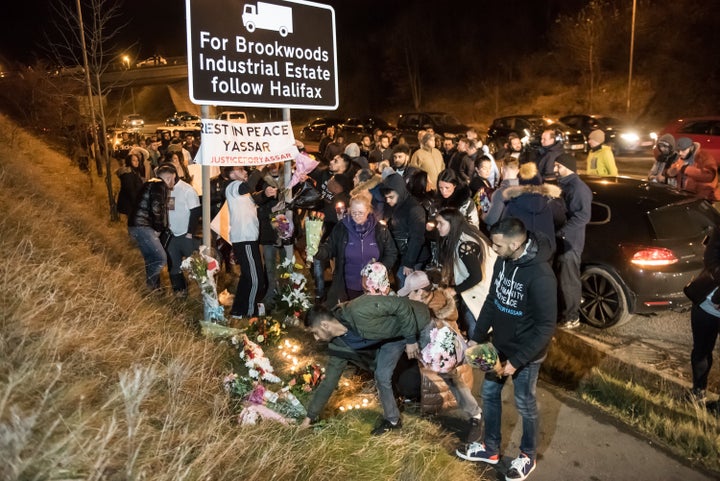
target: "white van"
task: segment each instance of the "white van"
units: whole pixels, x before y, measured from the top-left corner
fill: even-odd
[[[239,123],[246,123],[248,122],[246,113],[241,111],[227,111],[219,114],[217,117],[218,120],[222,120],[230,122]]]

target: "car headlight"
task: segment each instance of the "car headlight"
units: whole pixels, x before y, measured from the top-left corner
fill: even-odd
[[[650,134],[649,135],[652,140],[657,140],[658,136],[656,132],[650,132]]]
[[[453,133],[443,133],[443,137],[449,139],[455,139],[457,136],[457,134]]]
[[[620,136],[622,140],[630,142],[635,142],[639,141],[639,136],[635,133],[624,133]]]

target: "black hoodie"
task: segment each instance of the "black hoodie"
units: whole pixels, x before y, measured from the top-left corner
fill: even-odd
[[[493,344],[500,354],[501,361],[508,360],[517,370],[531,362],[543,359],[554,332],[557,320],[557,300],[556,279],[550,264],[552,253],[549,240],[543,235],[529,232],[524,254],[516,260],[498,257],[495,263],[491,287],[479,316],[472,338],[477,342],[484,342],[488,337],[489,328],[493,328]]]
[[[420,204],[408,191],[403,177],[397,173],[393,173],[385,178],[381,185],[381,190],[394,190],[398,195],[397,205],[391,207],[386,204],[385,213],[388,227],[397,245],[400,256],[400,265],[405,267],[414,268],[425,261],[429,253],[425,245],[425,236],[426,214],[424,209]]]

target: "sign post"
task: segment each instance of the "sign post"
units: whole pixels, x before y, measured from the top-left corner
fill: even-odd
[[[186,0],[187,24],[187,40],[190,99],[197,104],[335,110],[339,105],[334,11],[330,6],[300,0],[246,1],[219,0],[215,1]]]
[[[243,1],[231,0],[186,0],[186,16],[189,92],[191,101],[202,106],[203,129],[209,128],[209,105],[220,105],[283,108],[283,119],[290,128],[290,109],[336,110],[339,104],[334,10],[330,6],[302,0]],[[210,224],[210,197],[209,164],[212,157],[230,159],[223,165],[251,165],[258,160],[248,161],[250,145],[262,147],[266,142],[251,138],[237,141],[226,139],[210,151],[203,148],[202,188],[203,244],[211,245]],[[291,160],[285,160],[285,186],[290,183]],[[233,135],[252,136],[256,131],[236,131]],[[270,129],[270,136],[280,137],[287,132]],[[286,149],[277,155],[288,155]]]

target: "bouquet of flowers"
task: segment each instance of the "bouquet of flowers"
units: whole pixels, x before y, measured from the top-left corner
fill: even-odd
[[[292,187],[299,183],[311,172],[319,165],[319,162],[309,155],[301,152],[295,159],[295,169],[292,175],[290,183],[287,187],[288,189],[292,189]]]
[[[306,258],[308,262],[312,262],[313,258],[317,252],[319,247],[320,241],[322,237],[322,228],[324,221],[324,214],[320,212],[314,212],[313,210],[305,221],[306,241]]]
[[[265,357],[264,352],[260,346],[248,339],[247,335],[243,335],[241,339],[234,337],[231,340],[234,345],[238,345],[240,349],[239,358],[245,361],[245,365],[248,369],[248,374],[251,379],[261,381],[265,381],[273,383],[280,383],[281,379],[274,373],[274,369],[271,364],[269,359]]]
[[[440,328],[433,328],[430,332],[430,341],[421,351],[423,361],[429,368],[438,373],[447,373],[453,370],[459,362],[456,342],[458,334],[447,326]]]
[[[292,237],[294,230],[294,226],[291,220],[283,213],[278,213],[271,216],[271,224],[273,228],[277,234],[279,239],[284,240],[290,239]]]
[[[277,345],[283,332],[280,322],[274,319],[270,316],[264,316],[262,317],[254,317],[249,319],[246,331],[247,336],[259,344]]]
[[[307,365],[300,373],[298,377],[294,377],[288,382],[288,386],[291,390],[299,393],[310,392],[325,378],[325,369],[316,363]]]
[[[192,255],[184,260],[181,265],[181,269],[187,273],[189,278],[195,280],[198,284],[203,298],[205,319],[213,322],[224,323],[225,319],[223,306],[219,303],[215,279],[214,278],[215,273],[219,270],[219,264],[217,260],[211,256],[209,247],[205,246],[200,246],[199,251],[195,251]]]
[[[466,350],[465,357],[468,363],[474,368],[480,369],[481,371],[486,372],[499,369],[500,363],[497,351],[491,343],[482,343],[474,346]]]
[[[223,381],[225,390],[230,394],[243,399],[245,407],[238,416],[238,424],[255,424],[262,419],[268,419],[288,424],[288,419],[299,420],[306,416],[306,409],[290,391],[289,387],[285,387],[278,392],[271,391],[259,381],[233,373],[225,377]]]
[[[279,267],[278,285],[275,296],[276,308],[282,312],[288,317],[298,319],[300,315],[311,307],[311,302],[308,292],[306,275],[302,272],[303,266],[295,263],[295,256],[291,258],[287,258]]]

